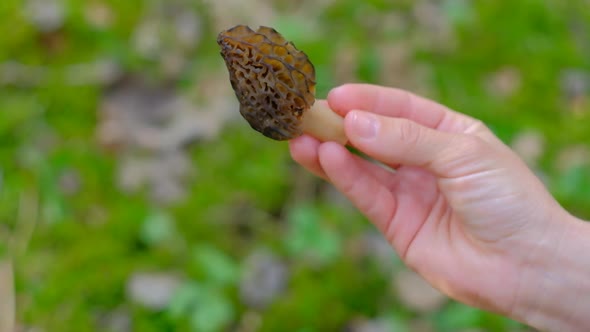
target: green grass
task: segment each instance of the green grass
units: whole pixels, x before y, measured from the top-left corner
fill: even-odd
[[[327,331],[340,330],[357,317],[381,317],[408,331],[411,322],[425,321],[441,332],[475,327],[487,331],[515,331],[519,326],[509,320],[451,302],[435,312],[419,313],[405,307],[388,287],[390,275],[377,268],[374,261],[348,255],[355,239],[372,228],[361,215],[330,198],[324,184],[302,173],[289,157],[286,143],[273,142],[252,131],[244,121],[230,122],[217,138],[197,141],[186,149],[196,174],[184,182],[188,194],[179,202],[163,205],[150,200],[149,189],[127,194],[118,187],[116,169],[122,155],[99,146],[96,136],[99,105],[108,86],[98,83],[74,86],[68,82],[68,66],[106,58],[115,61],[124,73],[158,84],[165,84],[193,100],[206,103],[212,96],[196,93],[210,75],[227,77],[215,41],[214,19],[210,6],[195,1],[179,6],[198,15],[202,36],[190,50],[177,49],[187,68],[178,77],[167,77],[160,61],[143,57],[133,45],[134,30],[147,15],[168,17],[160,8],[173,8],[162,1],[97,1],[110,10],[111,24],[103,27],[90,24],[85,17],[86,1],[64,1],[66,12],[62,27],[44,34],[23,15],[24,1],[3,0],[0,6],[0,64],[15,61],[44,73],[26,84],[0,84],[0,252],[9,253],[11,237],[24,249],[13,253],[16,272],[17,320],[26,326],[36,326],[47,331],[106,331],[100,318],[120,310],[130,317],[134,331],[204,330],[209,323],[212,330],[239,325],[246,313],[259,317],[260,330]],[[276,28],[310,56],[318,70],[318,96],[324,96],[338,82],[338,53],[347,45],[358,51],[350,65],[354,81],[382,83],[385,55],[380,51],[384,45],[402,45],[409,54],[402,65],[413,78],[417,68],[426,70],[416,84],[432,98],[484,121],[507,143],[524,130],[536,130],[546,141],[537,170],[562,204],[578,216],[590,219],[590,164],[563,169],[558,156],[575,146],[590,146],[590,81],[574,106],[561,88],[566,70],[590,74],[590,9],[585,1],[493,1],[446,0],[432,20],[447,22],[451,38],[443,44],[433,38],[435,32],[417,21],[414,1],[342,0],[318,12],[291,17],[293,6],[285,1],[274,1],[278,12]],[[268,248],[289,265],[288,290],[270,306],[260,310],[248,308],[239,301],[238,283],[241,265],[247,254],[258,248]],[[187,295],[162,311],[147,309],[127,299],[125,288],[131,272],[148,270],[176,271],[186,276]],[[521,84],[501,98],[489,90],[490,77],[506,67],[516,70]],[[60,183],[67,172],[74,172],[80,183],[72,195]],[[169,49],[177,46],[178,41],[163,40]],[[31,238],[21,231],[33,227]],[[207,266],[228,268],[216,272]],[[205,260],[199,251],[206,250]]]

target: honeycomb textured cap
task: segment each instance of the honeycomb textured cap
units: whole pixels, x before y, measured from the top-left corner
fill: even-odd
[[[256,32],[245,25],[239,25],[219,33],[217,41],[221,48],[221,53],[229,72],[230,82],[240,104],[240,113],[247,120],[251,127],[268,137],[277,140],[288,140],[302,135],[301,121],[305,111],[311,107],[315,100],[315,69],[304,52],[297,50],[293,43],[289,42],[273,28],[261,26]]]

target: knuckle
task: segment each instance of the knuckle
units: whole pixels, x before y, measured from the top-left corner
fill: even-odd
[[[482,132],[486,132],[490,129],[486,126],[484,122],[478,119],[474,119],[470,126],[464,131],[464,134],[476,134]]]
[[[362,206],[358,206],[370,220],[376,220],[376,215],[377,217],[378,213],[382,208],[383,207],[379,204],[380,202],[372,197],[368,196],[364,196],[363,199]]]
[[[413,146],[418,145],[420,141],[422,136],[422,131],[420,127],[410,120],[403,119],[398,122],[398,131],[399,139],[402,144],[406,146]]]
[[[479,155],[483,153],[483,152],[487,150],[487,143],[483,139],[478,136],[472,135],[463,136],[463,145],[462,150],[464,154],[471,155]]]
[[[356,197],[355,196],[356,191],[357,193],[359,181],[358,178],[354,178],[341,185],[341,190],[344,195],[350,198]]]
[[[447,177],[458,178],[472,173],[479,170],[491,160],[495,159],[489,145],[484,139],[474,135],[465,135],[461,134],[456,136],[443,148],[438,151],[435,164],[437,169]]]

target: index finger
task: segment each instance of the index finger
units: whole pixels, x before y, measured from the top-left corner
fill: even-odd
[[[345,84],[330,91],[327,98],[330,108],[344,117],[350,110],[363,110],[386,116],[405,118],[430,128],[448,132],[465,132],[475,125],[478,121],[466,115],[453,111],[442,105],[404,90],[367,84]]]

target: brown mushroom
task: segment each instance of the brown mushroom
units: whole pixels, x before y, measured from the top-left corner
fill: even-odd
[[[245,25],[238,25],[220,33],[217,40],[221,48],[221,54],[224,59],[229,72],[230,81],[240,105],[240,113],[248,122],[252,128],[275,140],[288,140],[307,133],[323,141],[334,141],[343,144],[347,142],[343,127],[343,119],[332,111],[326,103],[315,103],[315,69],[305,53],[296,49],[293,43],[287,41],[274,29],[262,26],[256,32]]]

